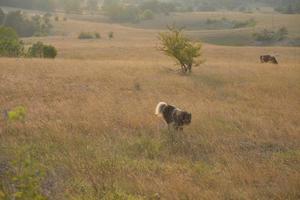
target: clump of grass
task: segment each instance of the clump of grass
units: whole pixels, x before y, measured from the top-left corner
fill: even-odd
[[[20,199],[45,200],[48,198],[43,194],[42,187],[42,180],[45,175],[45,171],[43,167],[27,152],[23,152],[17,157],[11,161],[9,167],[5,169],[1,169],[0,174],[1,179],[3,178],[5,179],[0,181],[0,197],[6,199]],[[5,173],[4,177],[1,173]]]
[[[4,113],[4,117],[9,121],[24,121],[26,116],[26,111],[25,107],[21,106],[19,106],[11,110],[5,110]]]

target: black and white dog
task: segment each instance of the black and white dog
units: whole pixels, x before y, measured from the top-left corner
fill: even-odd
[[[168,105],[168,104],[164,102],[160,102],[156,107],[155,112],[156,115],[163,118],[168,125],[168,127],[169,129],[172,124],[176,131],[177,130],[183,130],[183,126],[185,125],[189,125],[191,122],[192,115],[189,112],[183,111],[175,107],[176,106]]]

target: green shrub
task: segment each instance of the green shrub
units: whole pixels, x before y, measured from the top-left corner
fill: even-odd
[[[44,44],[42,42],[38,42],[34,44],[29,48],[28,52],[28,56],[33,57],[37,57],[42,58],[44,55],[43,50]]]
[[[51,45],[45,45],[41,42],[39,41],[31,46],[28,50],[27,56],[29,57],[46,58],[55,58],[57,55],[57,51],[55,47]]]
[[[42,192],[42,182],[45,172],[45,170],[41,167],[39,163],[33,159],[31,155],[27,155],[27,153],[22,153],[19,157],[14,160],[10,162],[9,166],[10,170],[6,171],[6,172],[2,178],[6,181],[4,182],[0,181],[0,199],[6,200],[10,199],[21,200],[46,200],[47,198]]]
[[[51,45],[44,45],[43,51],[44,55],[44,58],[55,58],[57,55],[57,51],[55,47]]]
[[[25,107],[21,106],[19,106],[15,108],[10,111],[7,111],[7,117],[9,121],[21,121],[25,120],[26,115],[26,111]]]
[[[0,27],[0,56],[17,57],[23,55],[24,46],[23,43],[19,38],[16,32],[11,28],[4,27]]]
[[[101,38],[101,35],[100,34],[96,32],[97,33],[85,32],[81,32],[78,37],[80,39],[97,39]]]

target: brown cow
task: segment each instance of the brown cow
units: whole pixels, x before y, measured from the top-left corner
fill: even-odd
[[[260,59],[261,63],[269,63],[278,64],[278,62],[275,57],[276,56],[267,55],[264,55],[260,56]]]

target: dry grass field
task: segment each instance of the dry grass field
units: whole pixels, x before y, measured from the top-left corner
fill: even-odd
[[[56,60],[15,58],[0,58],[0,107],[1,111],[19,106],[26,108],[26,117],[24,121],[9,122],[0,117],[0,186],[0,199],[13,199],[17,191],[22,191],[30,200],[39,195],[55,200],[66,199],[170,199],[174,200],[201,199],[300,199],[300,48],[282,47],[229,47],[203,44],[203,55],[206,62],[193,70],[193,74],[184,76],[176,72],[178,68],[173,61],[158,51],[157,31],[131,28],[107,24],[69,20],[56,24],[55,29],[66,36],[25,39],[26,45],[38,40],[57,46],[59,54]],[[154,108],[159,101],[165,101],[192,112],[192,124],[181,133],[169,133],[163,121],[154,116]],[[81,29],[88,31],[98,31],[103,35],[101,40],[78,40],[77,36]],[[279,65],[259,64],[259,55],[269,53],[278,55]],[[114,30],[115,36],[114,40],[108,40],[106,34]],[[24,186],[17,189],[13,186],[16,182]]]

